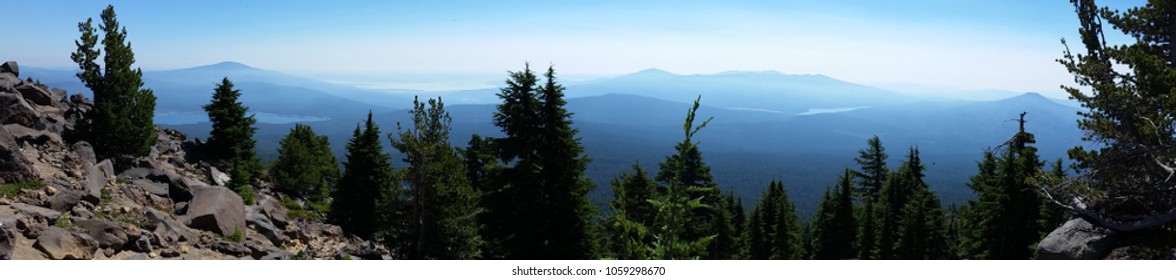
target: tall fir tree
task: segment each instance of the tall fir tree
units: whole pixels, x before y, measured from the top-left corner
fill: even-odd
[[[912,147],[909,151],[906,159],[896,172],[890,174],[879,193],[878,209],[874,211],[879,219],[877,250],[874,256],[879,259],[896,259],[900,257],[897,251],[901,224],[906,217],[904,210],[908,204],[913,202],[921,191],[925,191],[929,187],[923,180],[923,172],[925,168],[921,163],[917,147]]]
[[[978,252],[978,257],[990,259],[1029,259],[1034,255],[1031,246],[1042,238],[1039,217],[1043,197],[1039,194],[1035,179],[1041,174],[1042,163],[1036,154],[1034,135],[1024,130],[1025,114],[1021,113],[1019,130],[1003,147],[998,158],[986,154],[985,161],[981,163],[980,173],[973,177],[969,186],[978,193],[974,211],[978,218],[977,225],[978,229],[977,238],[982,252]]]
[[[546,82],[540,86],[539,79],[527,65],[523,71],[511,72],[506,86],[497,94],[503,102],[494,114],[494,122],[506,137],[492,140],[477,149],[494,148],[499,163],[508,166],[480,175],[491,175],[496,178],[478,178],[480,186],[485,192],[482,204],[487,206],[483,220],[496,225],[486,229],[485,236],[494,243],[490,248],[502,251],[491,252],[491,256],[516,259],[592,259],[598,257],[599,249],[596,227],[592,221],[596,211],[586,195],[595,187],[584,174],[588,162],[572,124],[571,115],[564,107],[563,86],[556,82],[554,69],[550,67],[545,75]],[[475,153],[466,156],[467,164],[478,158]],[[506,202],[492,202],[492,200],[506,200]]]
[[[483,137],[475,134],[471,137],[466,148],[460,150],[466,170],[466,176],[472,188],[480,194],[480,199],[478,204],[482,210],[476,219],[482,225],[480,234],[484,242],[482,257],[489,259],[505,259],[510,251],[504,246],[508,243],[510,236],[510,229],[514,229],[514,216],[513,207],[514,199],[510,196],[513,190],[503,183],[503,174],[507,167],[499,159],[499,151],[496,139]]]
[[[859,224],[857,245],[859,250],[858,259],[874,259],[878,246],[879,219],[880,213],[876,213],[877,203],[879,199],[879,192],[883,187],[887,179],[889,172],[886,166],[887,156],[878,136],[874,136],[867,141],[867,148],[859,151],[859,155],[855,160],[861,168],[852,172],[858,181],[858,196],[860,203],[857,207],[857,220]]]
[[[330,196],[330,191],[339,177],[339,165],[331,150],[328,137],[324,135],[317,135],[309,125],[297,124],[279,143],[278,157],[274,162],[269,171],[277,189],[288,194],[306,198],[316,203],[326,202]]]
[[[813,227],[813,246],[812,255],[814,259],[825,260],[851,259],[857,257],[857,251],[855,245],[857,227],[854,214],[853,195],[853,172],[847,168],[843,175],[839,176],[836,185],[831,189],[827,190],[818,210]]]
[[[803,225],[799,222],[794,205],[788,197],[783,182],[772,180],[762,196],[760,203],[753,208],[752,217],[748,224],[748,239],[749,259],[801,259],[806,257],[802,236]]]
[[[788,260],[802,259],[806,254],[803,250],[803,245],[801,233],[803,229],[802,225],[799,221],[795,206],[789,198],[784,185],[782,181],[775,181],[775,187],[779,190],[774,192],[778,195],[772,199],[777,200],[775,204],[777,208],[773,210],[776,214],[776,221],[773,223],[774,229],[771,234],[772,238],[771,249],[772,247],[771,259]]]
[[[709,259],[730,259],[733,252],[732,248],[737,234],[732,227],[732,215],[724,205],[724,198],[717,184],[710,173],[710,168],[704,161],[697,142],[694,142],[687,137],[687,141],[680,142],[675,147],[677,153],[666,158],[663,162],[659,163],[659,171],[655,177],[657,181],[667,185],[676,185],[684,187],[683,192],[688,200],[700,199],[700,203],[708,207],[694,207],[684,219],[688,222],[681,232],[681,238],[688,240],[697,240],[708,237],[714,236],[714,242],[709,243],[707,253],[703,257]],[[711,119],[707,119],[698,128],[705,126]]]
[[[688,111],[683,126],[684,140],[676,145],[676,154],[669,157],[659,165],[658,180],[666,183],[668,187],[664,196],[650,201],[657,213],[654,226],[655,240],[653,257],[659,259],[696,259],[708,256],[708,246],[716,235],[702,235],[702,232],[714,224],[697,219],[697,213],[702,213],[716,206],[703,202],[707,197],[699,195],[710,191],[709,186],[699,184],[709,184],[709,169],[701,160],[701,155],[697,149],[697,142],[693,141],[694,135],[709,124],[713,117],[703,121],[696,126],[695,120],[701,97],[699,96]]]
[[[203,106],[212,124],[212,130],[205,146],[209,151],[220,167],[227,169],[232,176],[228,186],[239,194],[248,204],[252,204],[253,196],[251,182],[261,171],[261,164],[254,151],[255,141],[253,136],[257,129],[255,126],[256,120],[252,115],[246,115],[248,108],[238,101],[241,92],[235,89],[233,84],[226,76],[216,87],[210,103]]]
[[[347,145],[347,151],[343,174],[340,178],[333,193],[329,221],[358,236],[370,239],[376,237],[378,233],[391,242],[401,242],[406,222],[404,218],[403,191],[396,183],[395,175],[388,155],[384,153],[380,138],[380,132],[369,111],[367,119],[362,127],[358,125]],[[405,248],[403,244],[390,244],[392,248]]]
[[[480,257],[482,243],[476,218],[479,212],[478,195],[469,184],[464,164],[457,152],[449,143],[451,118],[444,108],[443,102],[438,98],[423,102],[415,98],[410,113],[413,123],[410,128],[398,127],[399,134],[392,141],[392,145],[405,155],[404,161],[408,164],[401,176],[409,190],[408,204],[412,206],[407,219],[412,230],[407,237],[409,257],[415,259],[471,259]]]
[[[143,88],[142,71],[137,68],[132,69],[135,60],[125,27],[121,27],[117,19],[113,6],[109,5],[101,13],[101,28],[104,35],[102,40],[103,50],[97,49],[98,35],[91,18],[77,25],[82,37],[75,42],[77,50],[71,54],[71,59],[78,64],[81,71],[76,75],[86,87],[92,91],[94,99],[94,108],[87,113],[86,120],[80,125],[82,138],[90,142],[99,158],[133,157],[146,156],[157,141],[157,136],[153,121],[156,98],[151,90]],[[101,66],[97,62],[100,56],[103,61]]]
[[[658,194],[659,187],[645,174],[645,172],[636,162],[632,167],[632,174],[621,174],[610,183],[614,197],[609,204],[612,212],[603,222],[606,235],[605,243],[613,259],[636,260],[649,259],[652,250],[648,245],[653,243],[650,230],[653,226],[655,212],[649,200],[654,199]]]

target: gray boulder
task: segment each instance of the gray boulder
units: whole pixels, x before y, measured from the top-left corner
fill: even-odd
[[[207,187],[207,184],[183,176],[174,170],[164,170],[164,175],[168,178],[169,188],[169,197],[176,202],[184,202],[189,201],[193,198],[192,189],[196,187]]]
[[[117,176],[133,179],[146,179],[155,180],[166,181],[167,178],[164,172],[151,168],[139,167],[135,167],[123,171]]]
[[[92,237],[96,240],[101,248],[109,248],[119,252],[129,241],[126,229],[120,223],[96,219],[91,219],[78,222],[82,227],[87,230]]]
[[[53,98],[51,93],[45,89],[30,83],[21,83],[14,88],[27,100],[35,104],[48,106],[52,104]]]
[[[1047,260],[1087,260],[1102,259],[1110,253],[1116,243],[1117,233],[1109,229],[1095,226],[1083,218],[1076,218],[1068,221],[1053,231],[1039,243],[1036,251],[1038,259]]]
[[[61,217],[61,212],[46,208],[22,203],[11,203],[12,208],[16,210],[18,214],[43,222],[52,223]]]
[[[19,77],[20,75],[19,67],[17,62],[15,61],[7,61],[2,64],[0,64],[0,72],[7,73],[11,73],[15,76]]]
[[[269,218],[272,223],[280,228],[284,228],[290,223],[287,211],[276,198],[269,196],[265,196],[260,199],[259,198],[257,207],[259,211]]]
[[[107,175],[95,164],[86,163],[83,167],[86,180],[85,179],[84,189],[88,200],[99,200],[101,196],[101,190],[107,186]],[[110,161],[102,161],[106,163]]]
[[[191,236],[189,229],[178,222],[169,215],[163,212],[147,207],[144,208],[144,215],[146,222],[145,226],[153,231],[154,237],[151,241],[156,245],[160,247],[169,247],[176,243],[189,240]]]
[[[144,179],[135,179],[132,183],[132,187],[141,189],[146,191],[154,195],[162,197],[168,197],[169,189],[169,185],[162,183],[158,183],[150,180]]]
[[[9,260],[12,258],[15,241],[16,235],[15,237],[14,231],[10,230],[10,227],[9,222],[0,221],[0,260]]]
[[[98,242],[87,235],[56,227],[50,227],[39,235],[34,246],[38,249],[47,254],[50,259],[60,260],[65,259],[92,259],[95,253],[98,249]]]
[[[250,227],[267,238],[272,244],[280,246],[290,239],[280,231],[263,212],[260,206],[249,206],[247,207],[246,221],[249,227]]]
[[[226,186],[231,179],[228,175],[220,171],[215,167],[210,166],[207,170],[206,175],[211,183],[216,186]]]
[[[246,229],[245,210],[243,199],[233,191],[223,187],[198,187],[193,189],[193,198],[188,207],[187,215],[190,219],[189,227],[215,232],[223,236],[228,236],[239,230],[243,231]]]
[[[51,142],[59,144],[63,144],[64,142],[59,133],[55,133],[50,131],[30,128],[20,124],[8,124],[3,126],[9,133],[19,141],[22,142],[34,143],[39,145]]]
[[[48,205],[50,209],[57,211],[64,212],[73,209],[75,205],[79,204],[87,194],[83,191],[68,189],[64,189],[59,191],[48,199]],[[91,204],[97,204],[97,201],[90,201]]]
[[[19,124],[36,129],[42,129],[46,126],[40,122],[41,115],[18,93],[12,92],[6,92],[0,91],[0,124]]]
[[[128,247],[131,251],[146,253],[152,252],[154,248],[153,249],[152,243],[151,236],[146,234],[140,236],[130,243]]]
[[[0,181],[9,182],[16,182],[30,179],[35,177],[31,168],[32,164],[20,150],[20,146],[14,141],[15,137],[11,134],[2,126],[0,126]],[[4,108],[0,107],[0,115],[6,114]]]
[[[237,257],[247,256],[252,254],[252,250],[246,246],[240,243],[230,242],[222,240],[219,240],[211,245],[211,249],[218,252]]]
[[[78,141],[72,145],[72,150],[77,156],[81,163],[97,164],[97,157],[95,152],[91,144],[85,141]]]

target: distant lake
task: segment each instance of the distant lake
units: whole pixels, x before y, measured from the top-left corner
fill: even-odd
[[[202,122],[209,122],[208,116],[206,112],[156,112],[154,119],[155,124],[177,125],[188,124],[194,124]],[[259,112],[254,115],[258,123],[276,124],[301,123],[321,121],[327,120],[330,118],[311,116],[303,116],[285,115]]]

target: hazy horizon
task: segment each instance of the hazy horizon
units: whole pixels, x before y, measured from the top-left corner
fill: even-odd
[[[1058,85],[1072,83],[1072,77],[1054,60],[1062,56],[1062,37],[1076,43],[1077,21],[1071,5],[1064,1],[988,1],[968,3],[910,0],[894,2],[853,1],[832,3],[757,1],[713,3],[608,1],[587,3],[543,3],[526,1],[454,3],[379,1],[350,2],[345,5],[312,1],[286,1],[279,3],[113,1],[120,23],[126,27],[137,57],[136,66],[146,70],[177,69],[231,61],[299,76],[377,89],[444,90],[483,88],[500,84],[507,70],[517,70],[527,61],[537,68],[552,64],[570,82],[612,77],[654,68],[685,75],[740,71],[776,71],[787,74],[819,74],[855,83],[883,88],[893,85],[972,91],[1038,92],[1053,98],[1065,98]],[[9,4],[14,11],[9,38],[22,38],[0,48],[5,60],[16,60],[24,65],[67,69],[78,33],[76,23],[97,16],[106,3],[82,2],[20,1]],[[1139,1],[1110,2],[1113,8],[1137,6]]]

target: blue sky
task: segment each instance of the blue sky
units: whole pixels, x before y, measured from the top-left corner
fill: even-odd
[[[1062,55],[1061,37],[1075,41],[1078,22],[1068,1],[648,1],[318,1],[116,1],[112,3],[133,45],[139,66],[146,70],[184,68],[228,60],[300,75],[376,83],[380,79],[396,80],[400,77],[459,77],[490,82],[526,61],[542,65],[553,63],[563,75],[586,78],[612,76],[654,67],[681,74],[703,74],[734,70],[772,70],[796,74],[815,73],[869,85],[981,90],[1035,91],[1061,96],[1057,86],[1072,79],[1054,60]],[[11,1],[5,4],[7,12],[6,42],[0,45],[1,60],[18,60],[24,65],[48,67],[74,67],[68,56],[78,35],[76,23],[97,16],[107,3],[87,1]],[[1141,1],[1114,1],[1115,6],[1137,6]]]

